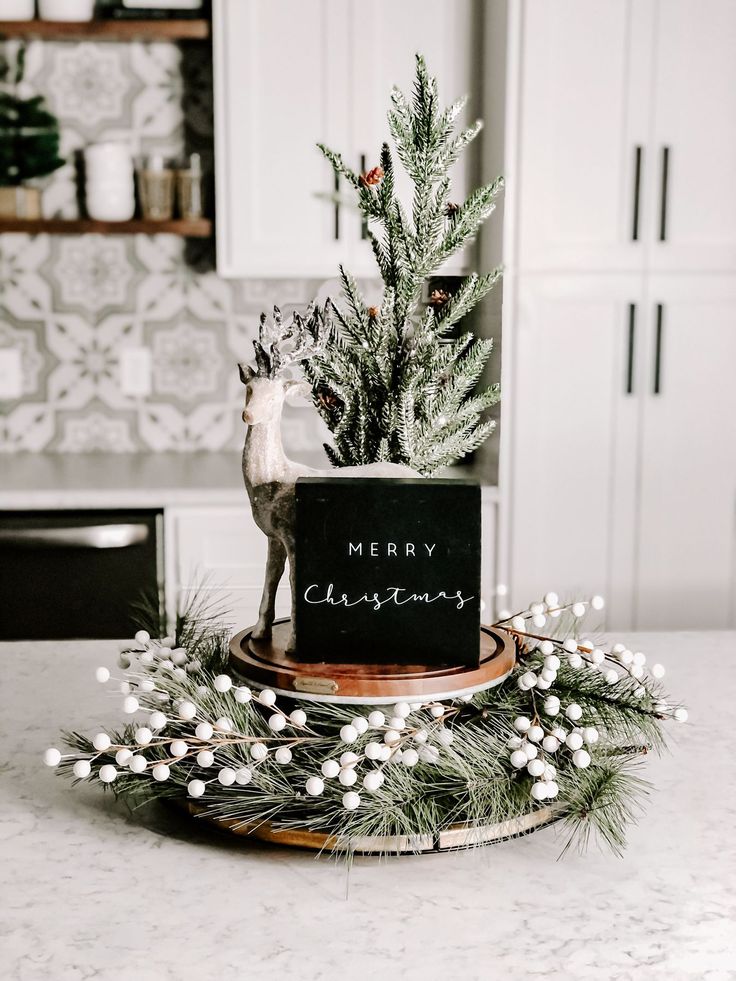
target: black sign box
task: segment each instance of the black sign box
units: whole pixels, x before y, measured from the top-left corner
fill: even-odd
[[[476,666],[479,662],[480,588],[480,487],[474,483],[452,480],[373,478],[300,478],[296,485],[296,625],[297,657],[309,661],[462,665]]]

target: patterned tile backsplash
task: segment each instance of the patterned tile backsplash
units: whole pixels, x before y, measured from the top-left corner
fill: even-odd
[[[211,256],[194,255],[194,245],[172,236],[34,236],[0,234],[0,346],[21,349],[24,393],[17,401],[0,402],[0,451],[104,452],[216,450],[238,446],[242,440],[242,390],[235,367],[237,360],[250,357],[260,311],[278,303],[286,309],[302,309],[325,285],[307,280],[225,281],[211,271]],[[197,150],[210,168],[212,115],[209,53],[196,45],[34,42],[28,46],[26,82],[44,95],[61,122],[63,155],[71,162],[50,178],[43,191],[45,216],[77,217],[79,200],[74,156],[90,141],[127,138],[137,153],[159,152],[174,157]],[[147,346],[152,356],[152,393],[143,399],[126,396],[120,392],[120,358],[123,348]],[[316,448],[321,441],[321,425],[312,409],[291,409],[285,417],[285,443],[293,450]]]

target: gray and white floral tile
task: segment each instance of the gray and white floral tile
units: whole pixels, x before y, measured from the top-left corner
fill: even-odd
[[[186,243],[174,236],[62,236],[0,234],[0,345],[20,348],[24,388],[20,399],[0,403],[0,452],[40,451],[65,453],[216,450],[235,447],[242,439],[242,389],[236,371],[237,360],[250,360],[260,312],[278,306],[303,310],[322,284],[304,279],[223,281],[212,270],[208,244]],[[43,205],[46,216],[77,217],[79,194],[78,156],[86,144],[110,139],[127,141],[134,153],[158,153],[177,158],[188,152],[200,152],[207,172],[212,166],[212,88],[210,55],[203,45],[32,42],[27,46],[27,86],[45,95],[61,123],[62,153],[69,162],[44,183]],[[142,399],[121,394],[120,359],[123,348],[142,345],[152,352],[152,390]],[[321,442],[321,425],[314,412],[287,407],[284,422],[285,439],[290,449],[313,449]]]

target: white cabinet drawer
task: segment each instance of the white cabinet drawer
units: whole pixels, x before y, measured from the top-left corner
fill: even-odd
[[[176,550],[175,566],[177,583],[183,587],[194,587],[201,584],[213,587],[243,588],[261,586],[267,555],[267,538],[254,523],[245,502],[243,507],[181,510],[173,514],[172,527]]]

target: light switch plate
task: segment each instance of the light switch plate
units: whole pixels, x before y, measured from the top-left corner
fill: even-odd
[[[9,401],[20,398],[23,393],[22,359],[20,349],[13,347],[0,348],[0,399]]]
[[[151,375],[152,371],[151,352],[147,347],[125,347],[120,350],[120,385],[122,394],[133,397],[145,397],[151,393]]]

